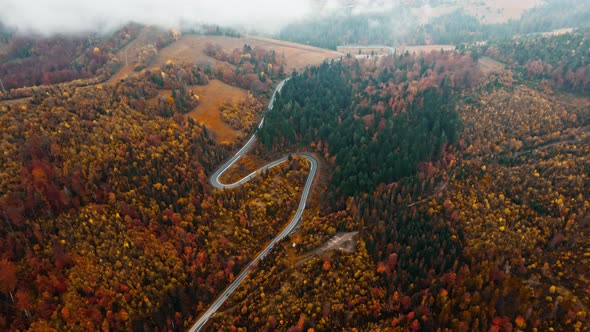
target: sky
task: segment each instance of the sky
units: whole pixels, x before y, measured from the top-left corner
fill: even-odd
[[[84,31],[109,30],[131,21],[173,28],[181,22],[190,23],[214,23],[226,26],[240,26],[270,33],[275,32],[283,25],[311,14],[318,9],[318,2],[334,7],[334,0],[184,0],[0,0],[0,22],[17,29],[21,32],[31,32],[44,34],[63,33],[72,33]]]

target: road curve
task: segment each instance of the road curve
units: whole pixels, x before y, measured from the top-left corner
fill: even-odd
[[[310,162],[310,171],[306,180],[297,211],[288,224],[241,272],[231,284],[224,290],[199,319],[189,330],[191,332],[200,331],[207,323],[210,318],[214,316],[217,311],[247,276],[252,268],[271,251],[274,245],[291,233],[298,225],[306,206],[306,202],[318,167],[318,162],[314,156],[308,153],[299,153],[291,155],[303,157]],[[256,131],[242,148],[232,157],[215,171],[211,177],[210,182],[215,188],[222,189],[229,189],[237,187],[249,181],[255,177],[261,172],[279,165],[287,160],[289,156],[285,156],[262,167],[236,182],[228,184],[221,183],[219,179],[231,166],[251,148],[256,140]],[[277,93],[281,90],[284,85],[289,79],[289,77],[279,83],[273,94],[269,103],[268,109],[272,110]],[[257,128],[262,128],[264,121],[264,117]]]

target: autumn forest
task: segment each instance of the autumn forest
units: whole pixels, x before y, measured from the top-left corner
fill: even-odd
[[[187,331],[291,219],[296,212],[311,164],[296,153],[309,152],[319,163],[303,216],[295,229],[249,270],[249,274],[209,320],[204,330],[221,331],[586,331],[590,329],[590,31],[581,29],[555,35],[524,34],[511,38],[484,29],[489,42],[464,41],[451,50],[436,49],[423,52],[393,51],[388,54],[349,54],[240,34],[237,30],[211,24],[195,29],[163,29],[131,23],[108,35],[32,37],[0,31],[0,331]],[[251,148],[220,180],[231,183],[286,155],[284,163],[259,173],[250,181],[233,189],[215,189],[210,176],[247,142],[254,132],[258,137]],[[333,242],[344,234],[351,237],[346,245]],[[281,32],[294,38],[294,25]],[[273,96],[276,86],[288,77],[281,89]]]

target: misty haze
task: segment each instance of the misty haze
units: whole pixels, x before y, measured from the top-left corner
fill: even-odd
[[[263,0],[245,1],[235,0],[209,1],[199,0],[195,1],[183,0],[160,1],[154,0],[108,1],[68,0],[35,1],[7,0],[3,1],[0,19],[7,26],[16,28],[20,31],[45,34],[58,33],[74,33],[82,31],[109,31],[129,22],[134,22],[166,28],[175,28],[184,24],[216,24],[254,28],[267,32],[274,31],[286,22],[298,19],[310,13],[311,5],[305,1],[277,1]]]
[[[590,327],[590,2],[569,0],[462,0],[144,1],[0,0],[0,331],[589,331]]]

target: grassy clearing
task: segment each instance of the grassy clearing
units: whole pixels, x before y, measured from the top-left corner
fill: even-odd
[[[187,115],[191,117],[200,123],[202,123],[212,130],[216,134],[216,138],[219,143],[231,143],[237,138],[244,134],[239,131],[233,130],[229,125],[222,120],[220,109],[222,105],[227,102],[233,103],[237,103],[247,98],[248,95],[246,90],[228,85],[218,80],[211,80],[208,85],[191,87],[200,98],[200,102],[199,106]]]
[[[261,37],[249,36],[238,38],[218,36],[185,35],[176,42],[160,51],[156,60],[156,64],[161,64],[169,60],[177,62],[185,62],[196,63],[200,65],[213,65],[219,61],[204,54],[204,49],[208,43],[220,45],[226,52],[230,52],[236,48],[242,48],[245,43],[253,47],[258,46],[270,50],[274,50],[279,57],[284,55],[287,63],[286,70],[301,69],[309,65],[319,64],[326,59],[338,57],[343,54],[337,52],[304,45],[270,39]]]

